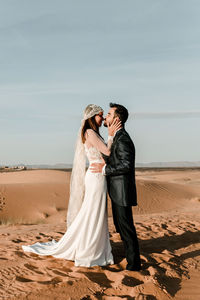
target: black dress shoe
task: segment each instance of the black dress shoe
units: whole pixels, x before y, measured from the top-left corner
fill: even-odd
[[[136,266],[138,267],[131,266],[128,264],[127,263],[126,270],[133,271],[140,271],[141,270],[141,266]]]

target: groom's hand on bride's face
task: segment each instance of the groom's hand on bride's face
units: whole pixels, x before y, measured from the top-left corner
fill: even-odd
[[[92,173],[102,173],[102,170],[105,164],[106,163],[92,163],[89,169],[90,169]]]

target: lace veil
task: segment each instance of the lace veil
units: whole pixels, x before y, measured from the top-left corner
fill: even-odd
[[[67,217],[67,227],[69,227],[75,218],[79,211],[81,207],[84,196],[85,190],[85,186],[84,182],[85,178],[86,163],[86,159],[84,145],[82,142],[81,133],[86,120],[103,111],[101,107],[94,104],[89,104],[84,111],[83,119],[82,119],[76,143],[74,158],[72,171],[70,183],[70,194],[68,206]]]

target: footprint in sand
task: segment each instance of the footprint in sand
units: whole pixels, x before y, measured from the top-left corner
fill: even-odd
[[[12,240],[12,242],[17,243],[26,242],[24,240],[18,239],[14,239],[16,240]]]
[[[58,231],[57,233],[63,235],[65,232]]]
[[[60,271],[68,273],[68,272],[72,272],[73,271],[69,268],[65,267],[62,267],[58,269],[60,270]]]
[[[55,277],[48,274],[48,275],[44,273],[39,271],[37,266],[34,266],[34,264],[27,264],[29,263],[25,264],[21,267],[18,266],[9,268],[10,273],[12,273],[15,277],[16,281],[23,283],[32,282],[36,282],[42,284],[56,284],[63,281],[63,279],[59,276],[57,276]]]
[[[134,287],[138,285],[143,284],[144,282],[136,278],[130,276],[126,276],[126,274],[122,280],[122,284],[130,287]]]
[[[24,267],[28,268],[27,269],[32,271],[38,274],[39,274],[43,275],[44,273],[38,270],[38,267],[31,264],[27,264],[29,263],[25,264],[24,263]]]
[[[16,276],[16,280],[20,282],[31,282],[34,280],[27,278],[26,278],[22,276]]]
[[[46,276],[46,278],[43,274],[42,276],[36,275],[38,276],[34,275],[26,275],[26,273],[24,277],[23,273],[21,276],[17,275],[16,277],[16,281],[24,283],[29,282],[36,282],[42,284],[55,284],[59,283],[63,281],[62,278],[58,277],[50,278]]]
[[[14,251],[14,252],[17,256],[21,258],[28,257],[23,251]]]
[[[39,232],[39,236],[40,235],[44,237],[48,237],[49,236],[43,233]]]
[[[114,281],[109,280],[105,274],[97,272],[84,272],[84,276],[85,274],[86,276],[89,280],[94,282],[100,285],[101,286],[108,288],[110,288],[112,287],[111,283]]]
[[[8,258],[2,257],[0,257],[0,260],[8,260]]]
[[[57,275],[65,277],[68,276],[68,273],[65,273],[61,271],[58,269],[59,270],[55,269],[51,271],[53,272],[53,273]]]
[[[57,212],[64,211],[67,209],[63,207],[56,207]]]

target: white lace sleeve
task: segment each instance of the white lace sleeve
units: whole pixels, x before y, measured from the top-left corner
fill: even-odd
[[[108,149],[112,149],[111,148],[113,142],[113,138],[115,137],[111,136],[108,136],[107,145]]]
[[[100,152],[107,156],[111,155],[110,154],[110,148],[112,144],[111,138],[108,142],[109,142],[107,146],[95,131],[91,129],[88,129],[86,132],[86,145],[89,147],[93,146],[93,147],[97,148]]]

